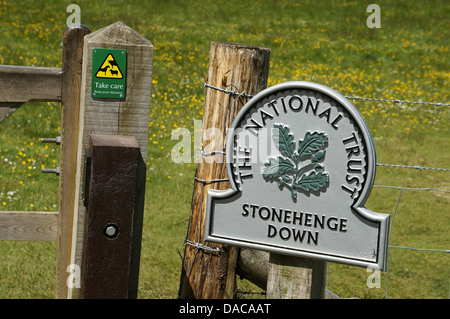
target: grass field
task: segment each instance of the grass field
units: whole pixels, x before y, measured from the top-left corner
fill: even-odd
[[[291,80],[311,81],[326,85],[345,95],[404,100],[449,103],[450,62],[449,57],[450,4],[446,1],[376,1],[381,10],[381,28],[368,28],[366,7],[374,1],[255,1],[219,0],[111,1],[0,0],[0,64],[61,67],[61,41],[67,18],[66,6],[75,2],[81,7],[81,22],[94,31],[117,21],[123,22],[151,41],[155,47],[149,142],[148,177],[142,247],[139,298],[177,298],[181,261],[191,201],[195,163],[176,164],[171,159],[171,150],[178,141],[170,139],[172,131],[178,128],[188,128],[194,136],[194,120],[203,120],[203,84],[208,68],[209,47],[212,41],[233,42],[271,48],[269,85]],[[58,136],[60,129],[60,105],[56,103],[27,103],[0,125],[0,210],[58,211],[58,177],[42,174],[40,169],[56,167],[59,162],[59,146],[40,144],[40,138]],[[449,106],[353,101],[371,130],[380,163],[449,168]],[[20,242],[0,242],[0,298],[53,298],[55,289],[56,243]],[[391,234],[391,245],[446,250],[450,249],[449,194],[444,192],[403,190]],[[449,298],[450,260],[447,253],[390,249],[389,298]],[[343,297],[385,298],[387,277],[383,272],[380,288],[367,288],[367,269],[329,263],[329,289]],[[450,189],[449,172],[378,167],[375,184],[419,188]],[[374,188],[366,206],[376,212],[393,214],[399,197],[399,189]],[[238,279],[241,289],[260,290]]]

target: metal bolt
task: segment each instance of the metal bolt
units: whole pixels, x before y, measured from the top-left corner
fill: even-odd
[[[118,226],[113,224],[107,224],[103,232],[105,236],[110,239],[113,239],[117,237],[119,232]]]
[[[62,144],[61,143],[61,136],[57,136],[56,138],[41,138],[41,142],[44,143],[54,143],[58,145]]]
[[[46,168],[42,169],[42,173],[53,173],[57,175],[60,175],[60,167],[56,167],[55,169],[50,169]]]

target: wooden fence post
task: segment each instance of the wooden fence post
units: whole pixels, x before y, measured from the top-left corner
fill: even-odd
[[[137,180],[136,208],[134,214],[134,221],[130,287],[129,297],[137,297],[137,290],[142,224],[145,190],[147,149],[152,77],[153,53],[154,47],[149,41],[121,22],[118,22],[91,33],[84,38],[82,79],[77,152],[76,176],[73,191],[75,195],[73,214],[73,223],[72,238],[70,250],[70,264],[81,266],[84,232],[84,218],[86,209],[83,199],[83,188],[85,176],[85,167],[84,162],[85,150],[89,148],[91,134],[123,135],[134,136],[140,148],[140,155]],[[91,91],[92,85],[93,71],[93,52],[96,48],[113,50],[118,49],[126,51],[126,70],[122,70],[126,79],[126,87],[125,98],[94,98]],[[79,298],[79,287],[72,285],[64,298]]]
[[[72,25],[65,30],[63,37],[62,74],[61,89],[61,132],[60,159],[60,174],[58,228],[57,238],[58,246],[58,251],[56,285],[56,298],[66,298],[68,293],[67,278],[67,270],[71,262],[72,232],[73,226],[75,199],[76,170],[77,164],[80,102],[84,36],[90,33],[89,29],[82,25]]]
[[[140,152],[136,139],[132,136],[91,134],[90,153],[91,154],[88,192],[85,196],[87,201],[87,209],[85,217],[83,251],[81,273],[80,298],[108,299],[129,297],[132,253],[134,214],[136,203],[138,169]]]
[[[220,151],[215,155],[206,157],[200,156],[196,172],[190,218],[187,235],[180,282],[179,297],[184,298],[210,299],[231,298],[235,295],[235,272],[238,248],[214,243],[210,247],[216,251],[202,248],[204,244],[204,214],[208,189],[229,189],[229,182],[205,182],[208,181],[227,178],[225,160],[223,153],[226,137],[226,132],[239,111],[248,99],[245,95],[234,94],[227,94],[208,86],[252,95],[257,93],[265,88],[267,84],[269,65],[270,50],[265,48],[225,43],[212,43],[210,51],[210,62],[205,95],[205,106],[203,122],[202,146],[205,153]]]
[[[271,253],[269,263],[269,270],[267,282],[267,288],[266,295],[268,299],[325,299],[325,284],[326,262],[304,258],[283,255]]]
[[[281,294],[281,285],[276,286],[279,280],[285,281],[288,278],[279,278],[282,274],[282,269],[286,269],[285,277],[291,276],[297,283],[289,284],[283,283],[284,286],[288,286],[294,288],[295,292],[291,292],[290,296],[298,295],[302,293],[300,290],[303,283],[299,282],[299,278],[306,278],[297,272],[302,271],[302,261],[298,260],[293,261],[297,267],[293,267],[278,265],[275,260],[277,256],[269,254],[269,252],[244,248],[240,248],[240,252],[236,272],[239,276],[248,280],[260,288],[268,291],[268,298],[284,298]],[[321,299],[321,287],[326,287],[326,262],[314,261],[313,267],[309,272],[312,272],[315,276],[310,278],[313,286],[319,288],[311,291],[311,295],[306,297]],[[324,299],[340,299],[340,297],[327,289],[324,289]],[[303,263],[303,267],[311,268],[311,263],[307,264]],[[269,271],[271,272],[271,283],[268,283]],[[310,275],[307,269],[303,271],[306,275]],[[285,288],[285,294],[288,290],[288,287]]]

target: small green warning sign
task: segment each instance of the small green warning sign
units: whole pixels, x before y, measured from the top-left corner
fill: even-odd
[[[118,65],[114,57],[110,52],[102,64],[97,71],[97,72],[95,76],[98,78],[118,79],[122,79],[123,78],[123,74],[122,74]]]
[[[94,98],[109,98],[124,99],[126,90],[126,65],[127,59],[126,50],[122,49],[115,49],[95,48],[92,52],[92,77],[91,96]]]

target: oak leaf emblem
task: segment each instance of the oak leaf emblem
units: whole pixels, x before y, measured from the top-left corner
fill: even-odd
[[[272,130],[272,138],[281,154],[274,158],[269,158],[262,169],[262,174],[266,181],[276,181],[280,190],[284,187],[288,188],[291,192],[292,199],[296,202],[298,190],[308,193],[312,191],[319,191],[324,188],[328,187],[329,177],[322,163],[325,156],[325,149],[328,143],[328,136],[323,132],[307,132],[302,140],[300,139],[296,145],[293,134],[290,131],[290,127],[280,124],[275,124]]]

